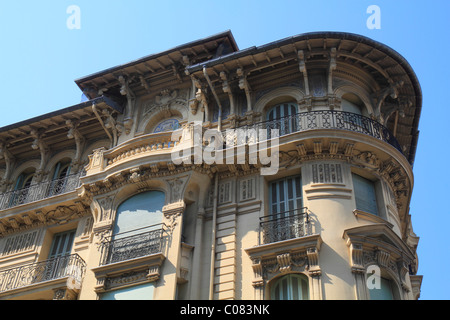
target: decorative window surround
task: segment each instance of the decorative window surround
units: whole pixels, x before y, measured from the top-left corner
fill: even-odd
[[[361,300],[369,299],[369,294],[366,282],[367,267],[371,265],[377,265],[388,273],[394,281],[402,290],[402,299],[406,299],[412,288],[409,283],[407,275],[409,271],[409,266],[415,259],[414,255],[410,249],[386,223],[380,223],[348,229],[344,231],[343,238],[350,249],[349,254],[350,267],[355,279],[356,289],[356,299]]]
[[[278,275],[289,272],[297,272],[309,275],[310,287],[310,298],[314,300],[318,300],[322,299],[321,282],[321,270],[319,262],[319,253],[322,242],[321,236],[318,234],[266,244],[245,249],[245,251],[249,256],[252,261],[252,266],[254,274],[253,285],[257,297],[264,300],[264,288],[266,284]]]

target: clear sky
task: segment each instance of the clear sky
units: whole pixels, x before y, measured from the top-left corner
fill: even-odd
[[[450,273],[445,270],[450,264],[450,211],[445,202],[449,197],[450,177],[446,164],[450,153],[445,144],[450,126],[444,116],[449,104],[446,99],[450,91],[449,72],[450,32],[450,0],[411,1],[401,0],[275,0],[230,0],[226,1],[206,0],[92,0],[0,1],[0,89],[3,93],[0,103],[1,110],[0,127],[80,103],[81,93],[73,80],[87,75],[223,31],[231,30],[240,49],[261,45],[298,34],[316,31],[341,31],[361,34],[388,45],[406,58],[416,73],[423,91],[423,106],[419,129],[421,131],[414,168],[415,186],[410,211],[415,232],[420,238],[418,250],[419,260],[419,274],[424,275],[421,299],[450,299]],[[367,21],[373,13],[366,13],[371,4],[380,7],[380,29],[368,29]],[[73,19],[75,12],[67,9],[74,4],[80,9],[79,29]]]

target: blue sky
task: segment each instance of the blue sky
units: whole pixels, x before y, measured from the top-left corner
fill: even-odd
[[[444,269],[450,264],[450,246],[448,240],[450,221],[450,210],[445,204],[450,183],[446,162],[450,155],[445,143],[449,126],[445,118],[446,98],[450,90],[448,54],[450,50],[450,0],[421,1],[349,0],[307,0],[238,0],[219,1],[211,0],[154,1],[150,0],[107,0],[10,1],[0,0],[0,37],[1,41],[0,60],[0,89],[3,93],[0,105],[2,112],[0,127],[79,103],[81,93],[73,81],[83,76],[227,30],[231,30],[240,49],[256,46],[302,33],[316,31],[342,31],[360,34],[388,45],[406,58],[418,76],[423,92],[423,107],[419,128],[421,132],[414,168],[415,186],[410,209],[415,233],[421,238],[418,249],[420,274],[424,275],[421,299],[450,299],[450,273]],[[370,5],[377,5],[381,11],[381,29],[369,29],[365,23],[370,16],[366,11]],[[78,5],[81,15],[81,29],[69,29],[66,22],[71,15],[66,12],[69,5]]]

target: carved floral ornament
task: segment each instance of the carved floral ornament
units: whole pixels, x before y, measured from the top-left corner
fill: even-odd
[[[181,91],[179,90],[163,90],[154,99],[149,101],[144,104],[143,111],[143,116],[146,117],[151,114],[152,115],[157,113],[162,112],[167,116],[171,116],[173,112],[173,109],[180,109],[184,111],[183,109],[187,110],[188,104],[186,96],[187,92],[186,90]]]
[[[63,206],[59,206],[51,210],[46,211],[42,209],[16,216],[7,218],[0,220],[0,236],[5,236],[14,233],[38,227],[44,225],[64,224],[89,214],[89,211],[81,201],[76,201],[74,205]]]
[[[263,287],[265,283],[282,274],[294,272],[301,273],[305,273],[312,277],[320,277],[322,272],[320,267],[319,258],[319,252],[322,241],[320,235],[313,235],[306,238],[295,239],[285,246],[280,247],[275,243],[261,247],[256,247],[245,249],[252,262],[252,267],[254,275],[253,284],[254,288]],[[284,250],[280,251],[281,247]]]

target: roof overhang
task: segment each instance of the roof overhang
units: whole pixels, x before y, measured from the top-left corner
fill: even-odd
[[[204,78],[203,72],[207,71],[212,83],[221,82],[219,74],[223,71],[229,73],[239,68],[249,77],[253,74],[259,73],[263,70],[269,70],[278,65],[282,67],[291,62],[298,71],[299,51],[303,51],[306,59],[329,56],[330,48],[336,48],[337,63],[343,65],[357,68],[372,77],[375,90],[380,92],[387,88],[392,87],[400,82],[404,83],[398,90],[398,96],[406,97],[411,105],[404,119],[399,119],[399,142],[406,147],[404,153],[410,163],[413,164],[415,156],[418,138],[418,128],[422,105],[422,91],[418,80],[412,68],[405,58],[388,46],[364,36],[343,32],[311,32],[290,37],[260,46],[256,46],[193,65],[187,66],[186,71],[192,77]],[[379,92],[373,92],[374,96]]]
[[[231,52],[235,52],[239,50],[231,31],[229,30],[209,37],[190,42],[156,54],[152,54],[136,60],[86,76],[74,81],[82,91],[87,92],[90,99],[97,95],[99,90],[108,90],[108,95],[113,91],[117,92],[121,85],[119,78],[121,76],[126,78],[133,91],[137,94],[140,89],[145,94],[144,89],[148,87],[153,89],[162,83],[161,78],[165,78],[181,80],[185,77],[184,70],[186,66],[211,59]]]

